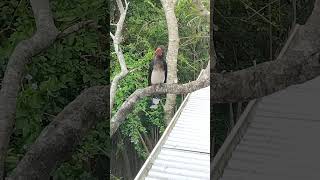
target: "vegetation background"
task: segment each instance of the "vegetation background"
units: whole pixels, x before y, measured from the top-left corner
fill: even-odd
[[[128,69],[133,71],[120,81],[116,94],[114,107],[112,111],[115,113],[121,104],[125,101],[127,97],[137,89],[148,86],[148,74],[149,64],[154,56],[154,51],[157,46],[162,45],[167,46],[168,40],[167,25],[163,9],[160,0],[128,0],[129,4],[128,13],[124,25],[122,47]],[[150,97],[139,101],[135,108],[115,135],[112,141],[111,172],[114,179],[124,178],[125,179],[133,179],[160,137],[165,128],[165,124],[163,110],[162,106],[154,110],[149,108]],[[197,78],[201,70],[205,68],[209,59],[209,20],[201,16],[199,11],[194,6],[191,0],[178,0],[175,11],[178,22],[180,42],[178,61],[178,75],[179,83],[183,83],[188,82]],[[121,70],[115,53],[111,48],[111,80]],[[119,15],[115,1],[111,2],[111,23],[117,23]],[[177,108],[184,95],[177,97]],[[164,95],[160,103],[164,106],[165,100]],[[204,1],[205,5],[209,8],[209,1]],[[115,32],[115,26],[111,25],[111,31]]]
[[[110,45],[109,24],[117,21],[119,15],[114,1],[102,0],[89,1],[85,0],[56,0],[51,2],[51,6],[57,27],[62,30],[78,21],[92,19],[101,26],[100,30],[84,29],[56,42],[46,51],[35,57],[28,67],[28,73],[21,83],[22,87],[18,100],[16,119],[16,125],[11,139],[9,152],[6,164],[7,174],[12,170],[41,131],[61,110],[87,87],[109,83],[108,74],[112,77],[121,70],[112,48],[110,59],[108,59]],[[214,35],[218,59],[217,71],[233,71],[252,66],[254,60],[258,63],[275,58],[284,44],[291,26],[293,14],[291,1],[281,0],[216,0],[214,10],[214,23],[218,28]],[[139,102],[124,124],[120,128],[114,139],[109,144],[109,121],[101,121],[76,150],[72,158],[55,171],[52,175],[53,179],[98,179],[109,169],[108,154],[114,154],[113,158],[113,177],[126,179],[134,177],[151,149],[159,138],[165,127],[162,108],[154,110],[149,109],[149,97]],[[159,0],[129,0],[130,4],[123,34],[124,40],[122,46],[129,70],[134,70],[120,82],[117,93],[113,113],[117,110],[122,103],[135,89],[147,86],[147,76],[148,68],[156,46],[167,44],[167,27],[163,9]],[[201,70],[207,65],[209,46],[209,23],[207,19],[199,15],[191,0],[179,0],[175,11],[178,19],[180,42],[178,65],[178,77],[181,84],[195,79]],[[30,4],[28,0],[1,0],[0,5],[0,79],[2,79],[8,59],[17,43],[33,34],[35,26]],[[216,104],[213,108],[214,125],[212,129],[216,136],[215,151],[220,147],[231,128],[231,113],[235,122],[239,103],[234,103],[230,114],[230,104]],[[302,24],[310,14],[314,0],[297,0],[297,22]],[[178,102],[182,101],[183,95],[178,97]],[[242,102],[241,109],[245,106],[246,102]],[[110,22],[108,15],[110,4]],[[204,1],[207,8],[209,2]]]
[[[102,27],[98,30],[90,29],[83,29],[77,33],[57,41],[49,48],[44,52],[34,58],[27,68],[28,73],[22,82],[22,90],[19,95],[17,104],[16,123],[11,140],[6,163],[6,172],[10,173],[25,153],[27,149],[34,141],[42,130],[60,111],[86,88],[96,85],[105,85],[109,82],[107,69],[109,60],[107,61],[109,54],[108,48],[109,28],[109,0],[97,0],[93,1],[83,0],[56,0],[50,2],[54,17],[56,26],[61,30],[77,22],[92,19]],[[82,144],[77,148],[72,158],[66,162],[51,175],[53,179],[65,180],[84,179],[88,180],[100,177],[108,171],[109,165],[107,153],[110,149],[109,136],[109,121],[103,121],[93,130],[86,137]],[[18,42],[31,36],[35,30],[35,23],[29,0],[0,0],[0,82],[1,82],[8,59]]]
[[[218,58],[216,68],[217,72],[227,71],[228,72],[247,68],[254,65],[254,62],[259,63],[274,60],[280,52],[287,39],[294,20],[293,5],[291,0],[215,0],[214,11],[214,24],[218,26],[218,30],[214,32],[214,40],[216,53]],[[215,136],[214,152],[210,153],[213,157],[222,144],[244,108],[247,102],[237,102],[239,103],[221,104],[214,104],[211,117],[213,118],[211,124],[213,126],[211,134]],[[303,24],[310,15],[314,4],[314,0],[296,0],[296,23]]]
[[[19,94],[17,106],[16,123],[10,144],[6,165],[6,173],[10,173],[46,125],[50,123],[54,117],[84,89],[96,85],[104,85],[109,83],[108,75],[114,76],[120,69],[114,52],[109,56],[109,47],[112,43],[109,34],[109,23],[116,22],[119,14],[116,10],[115,1],[99,0],[94,1],[82,0],[73,0],[67,1],[57,0],[50,2],[56,26],[62,30],[77,22],[92,19],[102,27],[97,30],[87,28],[58,41],[46,51],[35,57],[27,68],[28,73],[22,81],[22,90]],[[109,170],[109,157],[111,151],[115,150],[115,161],[122,169],[114,171],[114,177],[130,179],[136,174],[151,149],[156,143],[164,129],[163,110],[161,106],[156,110],[149,109],[148,97],[139,103],[120,129],[112,142],[117,144],[109,144],[109,121],[101,121],[77,148],[72,158],[52,173],[52,179],[100,179]],[[113,111],[114,113],[122,103],[135,89],[147,86],[147,75],[149,64],[153,57],[155,46],[168,44],[167,27],[163,9],[159,0],[131,0],[123,34],[124,41],[122,46],[128,68],[133,71],[120,82]],[[180,45],[178,63],[178,74],[179,82],[184,83],[195,79],[208,62],[209,42],[209,21],[200,14],[192,4],[192,0],[179,0],[176,9],[176,14],[179,24]],[[8,59],[18,42],[31,36],[35,30],[35,24],[29,0],[2,0],[0,6],[0,79],[2,79]],[[123,151],[128,151],[129,163],[125,164]],[[178,97],[178,102],[182,101],[183,95]],[[147,141],[148,147],[142,145]],[[115,145],[115,149],[110,148]]]

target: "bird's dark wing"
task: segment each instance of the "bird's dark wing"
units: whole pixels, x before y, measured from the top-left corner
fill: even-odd
[[[149,69],[148,78],[148,86],[151,86],[151,75],[153,70],[154,60],[152,60],[149,65]]]
[[[167,81],[167,65],[166,61],[164,61],[164,65],[165,77],[164,83],[168,82]]]

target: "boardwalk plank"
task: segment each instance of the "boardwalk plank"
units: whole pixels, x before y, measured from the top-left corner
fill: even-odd
[[[263,98],[255,105],[256,107],[253,115],[248,119],[249,125],[240,141],[232,152],[230,158],[227,162],[220,180],[296,180],[300,179],[316,180],[320,180],[320,168],[319,164],[320,158],[320,144],[318,139],[320,131],[320,94],[320,77],[319,77],[303,84],[292,86],[286,89]]]
[[[154,149],[149,157],[150,161],[147,160],[143,167],[140,171],[135,180],[152,178],[155,179],[168,179],[177,180],[182,179],[184,180],[191,179],[189,180],[210,179],[210,86],[191,93],[176,120],[175,124],[171,124],[173,129],[170,129],[170,124],[167,128],[167,135],[166,139],[163,139],[163,144],[158,144],[158,154]]]

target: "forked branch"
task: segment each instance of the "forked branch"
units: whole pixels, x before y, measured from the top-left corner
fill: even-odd
[[[118,8],[120,12],[120,17],[118,22],[117,25],[115,34],[112,34],[110,31],[110,36],[112,37],[114,48],[115,51],[121,68],[121,72],[114,77],[111,84],[110,93],[110,111],[112,111],[113,105],[118,83],[123,78],[128,74],[128,71],[123,53],[121,48],[120,45],[122,41],[122,33],[123,27],[127,12],[129,4],[130,3],[125,0],[125,8],[123,5],[122,0],[117,0],[116,3],[117,1]]]

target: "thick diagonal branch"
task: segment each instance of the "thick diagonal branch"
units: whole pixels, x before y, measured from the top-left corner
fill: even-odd
[[[256,68],[253,67],[230,73],[221,74],[213,73],[211,75],[211,101],[218,103],[246,101],[264,96],[286,88],[291,85],[302,83],[312,79],[320,75],[320,0],[315,1],[314,9],[311,15],[305,25],[301,25],[288,48],[284,53],[283,56],[274,61],[258,64]]]
[[[36,20],[37,32],[29,39],[21,41],[16,47],[13,52],[10,58],[3,78],[2,85],[0,92],[0,179],[3,179],[3,174],[4,162],[6,155],[8,144],[14,122],[16,109],[16,101],[18,93],[20,90],[20,82],[23,77],[25,70],[26,65],[31,58],[33,56],[39,53],[46,48],[52,44],[59,32],[55,26],[49,5],[49,0],[30,0],[35,19]]]
[[[320,0],[317,0],[315,4],[315,8],[312,14],[307,21],[306,25],[302,26],[298,33],[292,41],[292,43],[282,58],[275,61],[262,63],[257,66],[226,74],[211,73],[211,100],[215,103],[235,102],[248,100],[264,96],[275,92],[294,84],[299,84],[316,77],[320,75],[320,30],[319,32],[320,24]],[[149,96],[154,94],[171,93],[175,94],[191,92],[200,88],[208,86],[210,83],[209,77],[207,77],[210,65],[208,65],[204,74],[204,76],[195,81],[183,85],[173,84],[167,84],[155,89],[148,87],[143,89],[139,89],[129,96],[126,102],[124,102],[118,111],[111,120],[111,137],[118,128],[124,121],[127,116],[132,110],[136,102],[144,97]]]
[[[122,39],[122,31],[127,12],[129,3],[126,0],[125,3],[125,9],[121,0],[118,0],[116,1],[120,12],[120,16],[119,20],[117,24],[115,35],[113,35],[110,31],[110,36],[112,37],[113,41],[114,48],[117,55],[118,60],[121,68],[121,72],[115,76],[113,80],[112,81],[110,91],[110,111],[112,111],[115,96],[117,88],[118,82],[128,74],[128,70],[126,65],[124,56],[122,50],[120,46]]]
[[[211,75],[212,84],[210,89],[211,99],[214,103],[222,103],[233,102],[246,101],[265,96],[283,89],[291,85],[299,84],[312,79],[320,75],[320,65],[319,63],[320,57],[319,53],[309,57],[300,57],[297,59],[292,59],[284,61],[273,61],[260,64],[255,68],[254,67],[230,73],[223,74],[213,73]]]
[[[109,86],[95,86],[97,87],[92,87],[86,90],[60,112],[52,122],[45,128],[17,166],[8,180],[29,179],[49,179],[50,173],[64,161],[70,158],[75,147],[79,144],[86,133],[100,120],[104,120],[108,113],[107,109],[108,105]]]
[[[157,94],[164,94],[168,93],[173,94],[186,94],[197,90],[206,87],[210,85],[210,65],[208,64],[207,68],[206,68],[201,77],[197,80],[184,84],[166,84],[153,88],[152,86],[141,89],[137,89],[134,93],[129,96],[128,98],[122,105],[117,112],[112,118],[110,122],[110,135],[113,136],[113,135],[124,121],[129,114],[133,109],[136,103],[141,99],[145,97]]]
[[[57,38],[61,38],[67,35],[77,31],[87,25],[93,23],[90,21],[81,23],[71,27],[60,33],[55,25],[49,5],[49,0],[30,0],[30,1],[35,19],[37,31],[31,38],[21,41],[15,48],[12,54],[9,59],[3,79],[1,83],[0,98],[0,179],[3,179],[3,175],[4,163],[6,155],[8,145],[14,122],[16,110],[16,103],[18,94],[20,90],[21,81],[25,72],[26,65],[30,61],[32,57],[38,54],[49,47]]]

